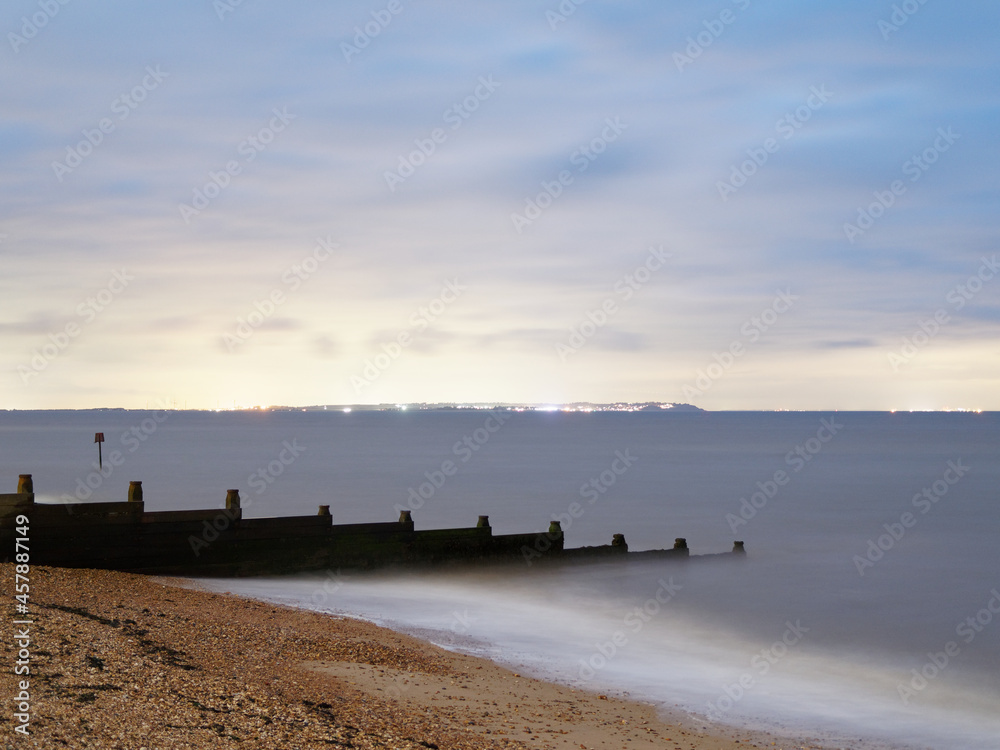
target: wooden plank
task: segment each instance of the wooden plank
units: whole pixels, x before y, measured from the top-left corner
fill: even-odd
[[[492,538],[492,533],[490,528],[486,527],[470,527],[468,528],[425,530],[413,532],[415,541],[442,541],[460,538],[467,538],[479,540],[486,538]]]
[[[15,525],[17,515],[29,515],[29,519],[34,506],[33,495],[27,494],[6,494],[0,496],[0,526],[8,526],[4,521],[10,520],[10,526]]]
[[[66,533],[75,533],[79,535],[88,534],[100,529],[119,527],[131,528],[139,526],[138,520],[134,518],[116,516],[110,517],[96,517],[76,518],[68,516],[57,516],[43,521],[33,519],[33,534],[43,534],[51,532]]]
[[[287,530],[308,529],[320,529],[327,531],[331,528],[328,517],[314,515],[316,516],[305,516],[283,517],[251,519],[243,519],[240,524],[241,529],[257,531],[263,529],[272,529],[280,533]]]
[[[259,528],[247,527],[242,525],[235,530],[236,537],[240,540],[295,539],[320,539],[329,540],[329,527],[313,527],[309,526],[280,528],[265,527]]]
[[[217,527],[213,526],[211,521],[207,521],[214,533],[210,534],[206,531],[206,520],[200,521],[181,521],[165,523],[147,524],[136,524],[145,536],[152,538],[174,535],[181,536],[186,539],[189,534],[199,537],[206,536],[212,536],[216,533],[222,534],[229,533],[238,523],[234,521],[229,523],[223,530],[219,531]]]
[[[22,525],[17,523],[17,516],[22,515],[28,515],[30,521],[31,516],[30,513],[32,507],[28,505],[23,508],[13,508],[6,510],[0,511],[0,528],[12,528],[15,526]]]
[[[232,520],[241,514],[237,511],[230,511],[226,509],[220,509],[203,510],[159,511],[147,512],[143,514],[142,521],[143,525],[177,522],[196,522],[200,523],[206,520],[211,522],[217,518]]]
[[[108,514],[112,515],[129,514],[142,514],[145,503],[137,502],[119,502],[90,502],[68,503],[35,503],[36,510],[62,509],[71,508],[74,515],[95,515]]]
[[[407,527],[397,522],[384,522],[380,523],[346,524],[332,525],[334,535],[375,534],[393,532],[408,531]]]
[[[73,527],[88,527],[119,524],[136,524],[141,517],[141,504],[115,503],[102,504],[105,508],[95,508],[86,504],[36,504],[31,509],[30,516],[32,523],[48,527],[68,526]],[[140,507],[126,507],[130,505],[140,505]]]

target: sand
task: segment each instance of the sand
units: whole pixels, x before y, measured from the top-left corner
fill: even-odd
[[[20,678],[12,674],[17,652],[11,637],[4,637],[0,727],[5,748],[100,748],[129,750],[179,748],[521,748],[728,750],[751,747],[787,750],[820,746],[721,726],[699,727],[681,715],[665,716],[646,705],[539,681],[478,658],[449,652],[422,641],[363,622],[197,590],[192,582],[111,572],[37,567],[31,569],[30,721],[28,737],[15,732],[12,705]],[[12,603],[13,565],[0,565],[5,600]]]

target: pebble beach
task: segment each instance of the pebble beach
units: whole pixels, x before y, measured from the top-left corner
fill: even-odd
[[[0,690],[5,708],[12,705],[21,678],[29,681],[31,719],[27,734],[18,733],[9,707],[0,717],[5,747],[146,750],[201,748],[472,748],[736,750],[749,747],[788,750],[820,746],[721,726],[703,726],[682,715],[666,715],[651,706],[536,680],[485,660],[449,651],[369,623],[198,590],[196,582],[105,571],[34,567],[31,572],[30,674],[19,678],[12,673],[19,648],[4,638],[5,675]],[[1,565],[6,595],[14,582],[14,565]]]

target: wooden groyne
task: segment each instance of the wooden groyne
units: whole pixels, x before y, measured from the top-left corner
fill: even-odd
[[[127,501],[62,504],[35,503],[32,475],[20,475],[16,494],[0,494],[0,557],[14,561],[16,541],[23,538],[33,565],[108,569],[142,573],[218,576],[270,575],[318,570],[519,561],[525,564],[656,558],[682,560],[690,555],[685,539],[679,538],[671,549],[630,552],[622,534],[615,534],[611,545],[567,549],[559,521],[551,522],[547,531],[522,534],[494,535],[487,516],[480,516],[474,527],[416,531],[410,510],[402,511],[396,522],[334,525],[328,505],[320,505],[317,515],[251,519],[243,518],[239,490],[228,490],[224,508],[186,511],[145,511],[141,481],[130,482]],[[743,557],[743,542],[738,541],[731,552],[700,557]]]

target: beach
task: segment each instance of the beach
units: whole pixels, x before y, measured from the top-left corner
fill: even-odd
[[[670,748],[677,750],[731,750],[756,746],[785,750],[820,746],[716,725],[698,725],[682,714],[668,715],[644,704],[536,680],[480,658],[458,654],[363,621],[309,612],[197,589],[197,582],[104,571],[36,567],[31,570],[30,674],[16,677],[8,667],[18,659],[17,646],[4,638],[3,706],[10,706],[22,679],[28,679],[31,719],[27,736],[16,732],[10,709],[0,717],[5,747],[54,748],[330,748]],[[14,579],[14,565],[2,564],[5,595]]]

